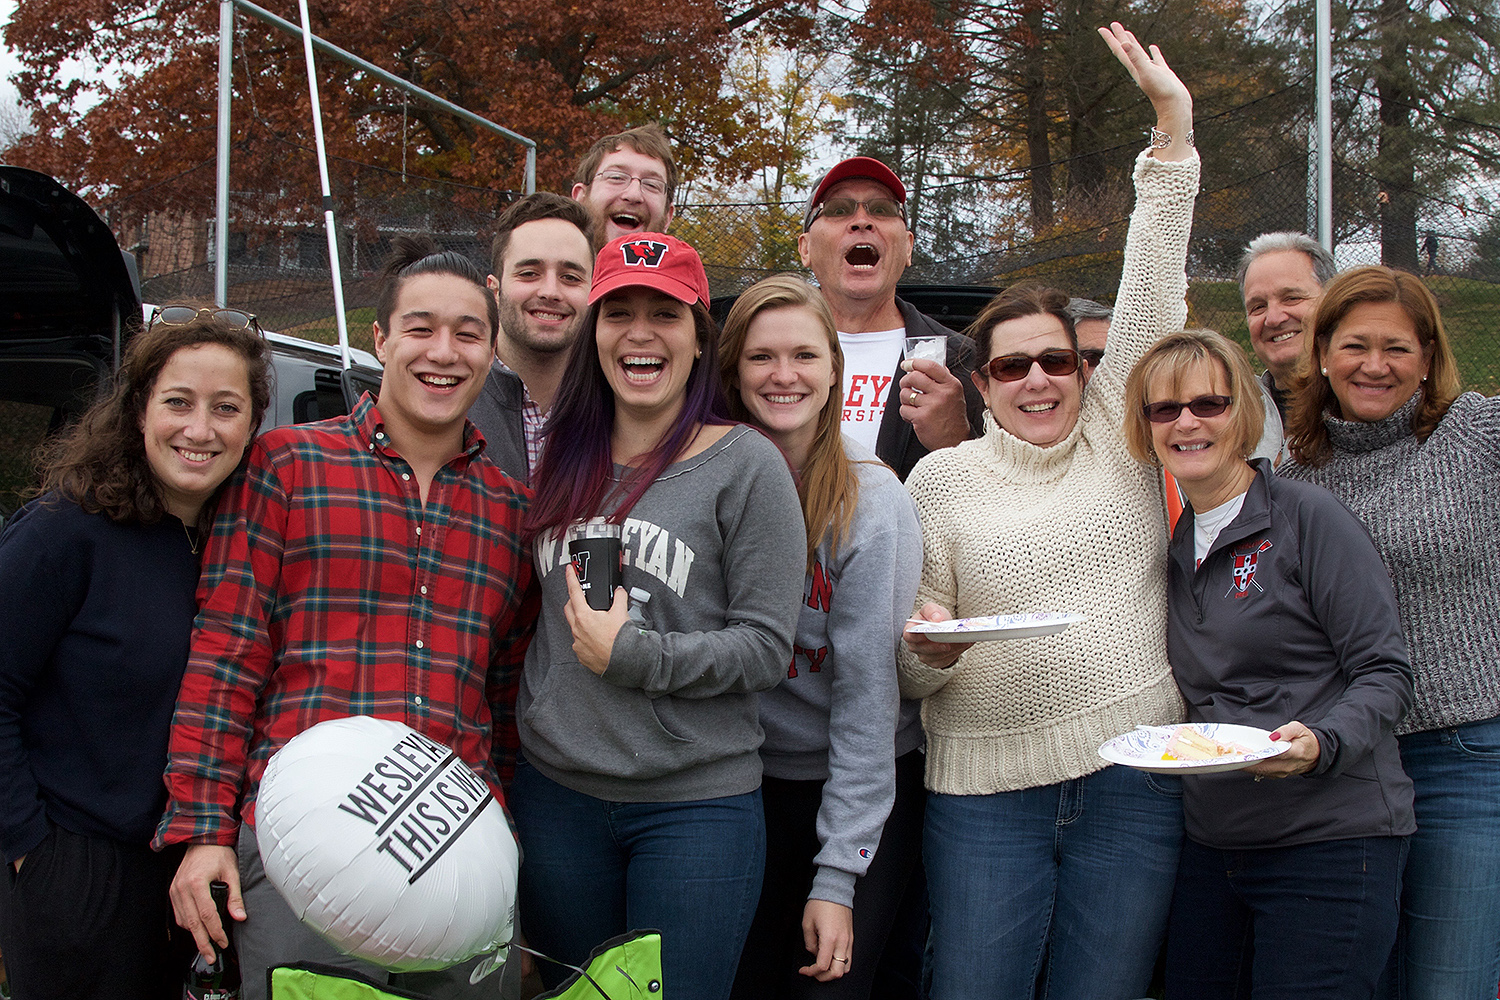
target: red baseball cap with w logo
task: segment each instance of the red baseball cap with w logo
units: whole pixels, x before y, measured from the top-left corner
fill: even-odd
[[[667,234],[645,232],[626,235],[612,240],[602,248],[596,259],[588,302],[592,305],[610,292],[626,287],[645,287],[657,290],[690,305],[699,302],[708,308],[710,297],[706,273],[699,254],[688,243]]]

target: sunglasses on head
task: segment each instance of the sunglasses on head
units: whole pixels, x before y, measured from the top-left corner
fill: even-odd
[[[1201,418],[1215,417],[1225,412],[1232,402],[1232,397],[1221,395],[1204,395],[1186,402],[1165,401],[1143,404],[1143,412],[1149,421],[1155,423],[1171,423],[1178,419],[1183,409],[1187,409],[1194,415]]]
[[[828,198],[814,208],[809,223],[823,217],[839,220],[852,218],[861,206],[873,218],[883,220],[906,218],[904,207],[894,200],[881,197],[860,201],[845,197]]]
[[[204,315],[217,320],[234,329],[248,329],[263,336],[263,332],[255,315],[239,310],[224,308],[198,307],[183,305],[155,306],[148,326],[159,323],[169,326],[186,326]]]
[[[1062,376],[1074,374],[1077,370],[1080,362],[1080,353],[1071,349],[1053,349],[1034,355],[1019,353],[1005,355],[991,359],[985,367],[990,378],[1002,382],[1019,381],[1027,376],[1033,364],[1039,365],[1045,374],[1051,376]]]

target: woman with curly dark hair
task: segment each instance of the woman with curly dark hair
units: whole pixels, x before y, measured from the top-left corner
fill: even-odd
[[[0,532],[0,588],[7,610],[0,622],[0,841],[6,865],[0,879],[0,941],[15,996],[28,998],[157,997],[169,995],[174,977],[167,889],[179,857],[155,854],[147,845],[163,808],[167,737],[196,609],[199,537],[222,485],[240,463],[269,402],[268,351],[253,317],[239,311],[168,305],[130,345],[112,390],[43,454],[43,494],[20,509]]]

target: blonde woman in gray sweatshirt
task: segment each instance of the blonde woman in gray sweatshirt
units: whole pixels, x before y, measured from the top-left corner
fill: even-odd
[[[734,987],[735,998],[866,998],[899,901],[918,862],[923,801],[920,721],[916,704],[899,702],[894,653],[916,592],[921,564],[920,528],[910,496],[890,468],[840,434],[843,359],[833,318],[818,291],[793,274],[760,281],[740,297],[726,321],[718,355],[732,415],[758,427],[780,446],[795,470],[807,533],[807,576],[791,661],[779,686],[761,695],[763,785],[768,851],[762,894]]]

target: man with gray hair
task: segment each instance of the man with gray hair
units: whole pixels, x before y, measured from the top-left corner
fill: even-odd
[[[1074,324],[1080,358],[1083,363],[1085,382],[1091,378],[1104,353],[1113,313],[1112,308],[1091,299],[1073,297],[1067,303],[1066,310]]]
[[[1267,370],[1261,381],[1275,401],[1280,416],[1285,416],[1285,391],[1305,348],[1303,330],[1326,284],[1338,271],[1332,255],[1314,239],[1302,233],[1283,231],[1263,234],[1250,241],[1236,272],[1244,304],[1252,348]]]

